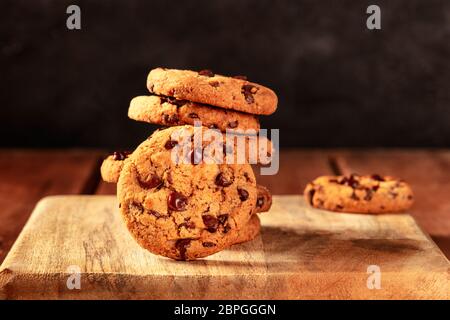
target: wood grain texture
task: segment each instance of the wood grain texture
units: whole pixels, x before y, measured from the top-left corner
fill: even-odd
[[[396,176],[410,183],[415,195],[415,203],[411,210],[411,214],[415,217],[420,225],[427,231],[446,254],[450,258],[450,150],[400,150],[372,149],[355,151],[347,150],[335,152],[334,155],[340,168],[346,174],[354,172],[361,173],[376,173]]]
[[[154,255],[139,247],[126,230],[119,215],[115,196],[57,196],[44,199],[38,204],[20,236],[0,268],[0,297],[4,299],[48,298],[59,299],[129,299],[212,299],[216,298],[243,299],[258,298],[277,299],[338,299],[342,298],[351,299],[410,298],[414,299],[449,298],[449,262],[435,245],[419,228],[412,217],[406,214],[371,216],[352,214],[338,214],[309,208],[300,196],[275,196],[271,212],[262,215],[262,234],[251,242],[236,246],[202,260],[191,262],[175,261]],[[378,265],[381,269],[381,290],[369,290],[366,285],[368,265]],[[68,290],[65,284],[70,274],[66,270],[72,265],[80,266],[81,273],[81,290]]]
[[[92,193],[98,181],[98,172],[99,152],[95,150],[2,150],[0,154],[0,205],[1,209],[0,216],[0,262],[3,260],[25,223],[37,201],[46,195],[65,194],[75,194]]]

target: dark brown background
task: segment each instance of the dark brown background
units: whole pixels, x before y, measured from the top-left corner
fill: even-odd
[[[273,88],[279,94],[279,110],[272,116],[262,118],[263,126],[281,129],[282,146],[310,146],[325,147],[348,146],[450,146],[450,1],[425,0],[367,1],[331,1],[327,0],[275,1],[250,0],[246,1],[121,1],[1,0],[0,5],[0,89],[1,146],[50,147],[134,147],[155,128],[128,120],[126,114],[129,101],[133,96],[146,93],[145,80],[149,69],[159,66],[196,69],[210,68],[219,73],[232,75],[245,74],[252,80]],[[82,11],[82,31],[67,31],[65,23],[68,4],[78,4]],[[378,4],[382,10],[382,31],[366,30],[366,9],[369,4]]]

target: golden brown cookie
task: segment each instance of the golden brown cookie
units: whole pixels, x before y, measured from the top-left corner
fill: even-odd
[[[118,151],[104,159],[100,169],[102,179],[106,182],[112,183],[116,183],[118,179],[124,163],[131,153],[132,152],[126,151]]]
[[[224,249],[239,241],[239,231],[246,226],[254,212],[257,196],[255,177],[250,164],[221,164],[201,162],[197,164],[191,162],[183,163],[175,162],[178,158],[173,156],[178,147],[192,142],[194,130],[193,126],[179,126],[157,131],[137,148],[125,163],[118,181],[117,194],[120,205],[120,210],[130,232],[141,246],[156,254],[179,260],[190,260],[207,256]],[[204,136],[202,148],[206,149],[209,145],[208,139]],[[197,128],[201,135],[207,128]],[[189,159],[193,160],[191,152]]]
[[[223,108],[254,114],[267,115],[271,114],[276,111],[278,100],[276,94],[270,89],[261,85],[247,81],[244,77],[228,77],[214,74],[208,70],[197,71],[156,68],[149,73],[147,80],[147,87],[150,92],[155,94],[173,97],[178,99],[191,101]]]
[[[351,175],[349,176],[325,176],[319,177],[307,185],[304,192],[305,197],[310,204],[317,208],[340,212],[367,213],[390,213],[404,211],[410,208],[413,203],[413,195],[412,190],[408,184],[402,181],[389,176],[382,177],[378,175]]]
[[[139,96],[132,99],[129,106],[128,115],[131,119],[144,122],[158,124],[166,126],[189,125],[194,125],[194,121],[200,121],[203,126],[210,128],[215,128],[223,132],[227,130],[253,130],[258,131],[260,127],[258,119],[253,115],[240,112],[216,108],[185,100],[178,100],[174,98],[161,96],[152,95],[150,96]]]

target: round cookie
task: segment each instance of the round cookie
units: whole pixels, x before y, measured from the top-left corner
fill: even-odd
[[[192,140],[193,126],[179,126],[157,131],[137,148],[125,163],[119,178],[117,192],[121,212],[129,230],[141,246],[156,254],[179,260],[191,260],[209,255],[224,249],[239,241],[239,230],[245,228],[255,210],[257,196],[255,176],[249,164],[177,163],[173,160],[172,153],[174,148]],[[205,148],[209,145],[205,136],[202,147]],[[203,134],[204,128],[195,128]]]
[[[126,151],[116,151],[111,155],[106,158],[102,163],[100,170],[102,179],[106,182],[112,183],[116,183],[119,177],[121,171],[125,162],[131,153],[132,152]]]
[[[150,96],[140,96],[136,97],[131,100],[128,112],[128,117],[134,120],[169,126],[186,125],[184,124],[194,125],[194,121],[200,121],[203,126],[210,128],[215,128],[223,132],[227,130],[253,130],[258,131],[260,127],[258,119],[254,115],[207,106],[185,100],[178,100],[174,98],[161,96],[152,95]]]
[[[306,187],[304,193],[305,197],[310,204],[317,208],[340,212],[365,213],[390,213],[404,211],[410,208],[413,203],[413,194],[409,185],[402,181],[388,176],[382,177],[378,175],[352,175],[348,176],[323,176],[316,179]]]
[[[249,82],[243,77],[226,77],[221,75],[217,75],[208,70],[203,70],[198,72],[187,70],[182,70],[159,68],[151,70],[147,78],[147,87],[150,92],[155,94],[173,97],[178,99],[191,101],[223,108],[254,114],[267,115],[272,114],[277,108],[278,99],[275,93],[270,89],[255,83]]]

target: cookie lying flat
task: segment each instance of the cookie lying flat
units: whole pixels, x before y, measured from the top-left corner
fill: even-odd
[[[131,100],[128,112],[129,119],[167,126],[187,125],[194,125],[194,121],[200,121],[203,126],[210,128],[216,128],[225,133],[226,129],[241,130],[247,130],[251,129],[257,131],[260,127],[258,119],[253,115],[217,108],[207,106],[185,100],[178,100],[174,98],[153,95],[149,96],[140,96],[136,97]]]
[[[194,130],[193,126],[179,126],[157,131],[148,139],[141,144],[125,162],[118,181],[117,194],[121,213],[130,232],[140,245],[153,253],[179,260],[191,260],[207,256],[224,249],[239,241],[240,230],[246,227],[254,212],[257,200],[256,181],[250,164],[208,164],[178,163],[172,161],[171,149],[184,141],[174,139],[177,133],[190,141]],[[203,149],[208,146],[204,141]]]
[[[351,175],[349,176],[323,176],[316,179],[311,183],[308,184],[304,192],[305,197],[310,204],[317,208],[340,212],[367,213],[388,213],[405,211],[411,207],[413,203],[413,194],[410,186],[406,183],[388,176],[382,177],[378,175]]]
[[[128,151],[118,151],[107,157],[102,163],[100,170],[102,179],[106,182],[113,183],[117,183],[120,173],[123,167],[124,162],[129,156],[132,153]]]
[[[182,70],[158,68],[151,70],[147,78],[147,87],[150,92],[155,94],[173,97],[178,99],[191,101],[223,108],[254,114],[268,115],[276,111],[278,100],[276,94],[270,89],[255,83],[250,82],[241,77],[227,77],[220,75],[215,75],[210,70],[205,70],[198,72],[187,70]]]

